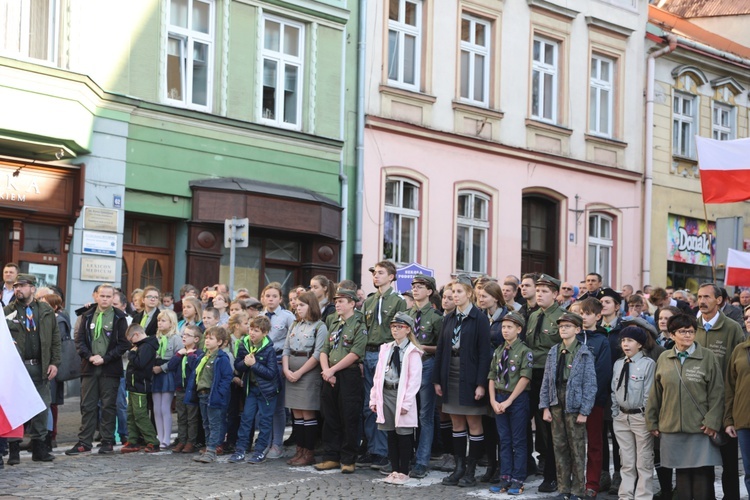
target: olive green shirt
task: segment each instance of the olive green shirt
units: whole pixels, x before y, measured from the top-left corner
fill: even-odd
[[[413,306],[408,312],[409,316],[415,319],[415,336],[419,344],[429,346],[436,346],[440,334],[442,329],[443,321],[443,316],[438,313],[432,306],[432,304],[428,302],[425,306],[420,309],[417,305]],[[416,325],[417,312],[421,312],[421,316],[419,326]]]
[[[567,382],[569,378],[572,365],[574,359],[576,354],[580,348],[580,344],[575,337],[570,347],[566,347],[562,342],[560,345],[558,353],[560,353],[564,348],[568,351],[565,355],[564,361],[565,363],[563,373],[563,382]]]
[[[369,333],[367,344],[369,346],[379,346],[385,343],[393,340],[390,330],[390,323],[397,312],[406,311],[406,301],[391,287],[382,295],[382,299],[379,291],[367,298],[363,305],[363,310],[365,317],[365,324]],[[380,302],[380,320],[379,322],[377,309]]]
[[[328,363],[331,367],[335,365],[350,353],[356,354],[360,359],[364,357],[365,349],[368,338],[368,332],[361,317],[353,315],[347,320],[342,322],[341,318],[332,325],[332,329],[325,341],[322,348],[321,353],[325,353],[328,357]]]
[[[93,314],[90,326],[90,332],[92,343],[92,353],[95,355],[105,356],[108,350],[110,338],[113,330],[114,314],[114,309],[111,307],[103,311],[97,309]],[[96,330],[96,323],[100,313],[103,314],[102,319],[102,326],[100,334],[97,339]]]
[[[533,360],[533,355],[531,351],[519,338],[511,343],[506,342],[495,350],[488,375],[488,380],[493,381],[496,391],[500,391],[510,393],[514,391],[521,378],[524,377],[530,380],[532,376]],[[507,348],[508,352],[508,386],[505,388],[505,382],[500,371],[499,363],[502,359],[503,353]],[[530,390],[530,384],[528,384],[525,390]]]
[[[530,315],[526,331],[527,333],[526,342],[532,352],[534,361],[534,368],[539,369],[544,369],[548,353],[551,347],[561,342],[558,330],[557,321],[566,311],[560,307],[558,303],[555,302],[545,311],[538,309]],[[542,314],[544,314],[540,332],[536,334],[537,325]]]
[[[329,333],[333,330],[333,325],[338,323],[341,317],[336,313],[333,314],[330,314],[326,317],[325,322],[326,328]],[[361,319],[364,323],[364,314],[358,309],[354,309],[354,315]]]
[[[196,390],[201,390],[210,389],[212,385],[213,380],[214,364],[216,359],[218,356],[219,349],[212,353],[208,352],[204,355],[209,357],[208,360],[201,370],[200,377],[197,379]]]

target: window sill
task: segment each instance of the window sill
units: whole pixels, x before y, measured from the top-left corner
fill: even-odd
[[[625,142],[614,139],[596,135],[590,134],[584,134],[585,140],[588,141],[598,143],[620,149],[625,149],[629,145]]]
[[[382,84],[378,86],[380,93],[389,95],[408,99],[426,104],[434,104],[436,101],[436,96],[427,95],[423,93]]]
[[[493,119],[502,119],[504,116],[504,112],[497,110],[472,104],[457,100],[452,100],[452,106],[455,111],[460,111]]]
[[[572,136],[573,130],[562,126],[544,122],[535,119],[531,119],[527,118],[525,122],[526,127],[546,131],[565,136]]]
[[[684,163],[688,163],[692,165],[696,165],[699,163],[698,162],[697,158],[692,158],[679,155],[673,155],[673,160],[679,162]]]

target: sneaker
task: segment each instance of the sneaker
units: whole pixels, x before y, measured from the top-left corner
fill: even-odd
[[[235,451],[228,460],[231,463],[240,463],[244,461],[245,459],[245,453],[242,451]]]
[[[521,482],[517,480],[513,480],[510,485],[510,486],[506,492],[510,495],[519,495],[523,493],[524,491],[524,484]]]
[[[145,446],[144,451],[146,453],[155,453],[160,452],[160,446],[149,443]]]
[[[266,458],[266,456],[264,453],[256,451],[246,459],[247,462],[253,464],[259,464],[265,462]]]
[[[619,488],[621,484],[621,477],[620,472],[615,472],[612,476],[612,480],[611,485],[609,489],[609,494],[614,495],[618,494]]]
[[[370,453],[366,453],[357,458],[356,462],[356,466],[359,467],[369,467],[372,465],[373,461],[373,457]]]
[[[266,458],[271,459],[278,459],[283,457],[284,453],[282,449],[278,446],[276,445],[272,445],[269,449]]]
[[[108,455],[109,454],[114,454],[114,451],[112,443],[107,442],[103,442],[99,448],[98,454]]]
[[[370,468],[375,470],[379,470],[389,465],[389,459],[388,461],[387,457],[382,457],[373,455],[373,460],[370,466]]]
[[[138,445],[134,443],[126,442],[121,449],[120,452],[124,454],[137,452],[141,451],[141,447]]]
[[[408,477],[419,479],[426,477],[428,471],[426,466],[420,464],[416,464],[411,470]]]
[[[591,489],[587,489],[585,493],[584,500],[592,500],[597,498],[597,493],[595,490]]]
[[[546,480],[542,482],[538,488],[538,491],[544,493],[552,493],[557,491],[557,481],[554,480],[550,481],[546,481]]]
[[[201,455],[198,461],[204,463],[211,463],[215,461],[216,459],[216,454],[215,450],[208,450],[202,455]]]
[[[507,493],[511,485],[511,481],[509,476],[502,476],[499,483],[496,486],[492,486],[488,489],[493,493]]]
[[[387,463],[387,464],[379,469],[379,472],[384,475],[390,475],[393,471],[392,466],[390,462]]]
[[[79,442],[71,448],[65,452],[66,455],[71,456],[91,452],[91,447],[86,445],[81,442]]]
[[[608,470],[606,470],[601,472],[600,479],[600,483],[599,481],[600,487],[600,491],[608,491],[611,485],[611,478]]]

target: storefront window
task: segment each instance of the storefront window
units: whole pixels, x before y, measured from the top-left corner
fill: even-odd
[[[43,254],[61,254],[61,245],[60,228],[56,226],[31,223],[25,223],[23,226],[23,234],[22,251]]]

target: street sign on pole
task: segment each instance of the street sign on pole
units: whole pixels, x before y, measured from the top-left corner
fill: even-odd
[[[225,247],[230,248],[229,288],[230,299],[234,297],[235,254],[235,248],[248,248],[249,234],[248,230],[249,222],[249,218],[239,219],[234,217],[231,219],[225,219],[225,233],[224,235]]]

